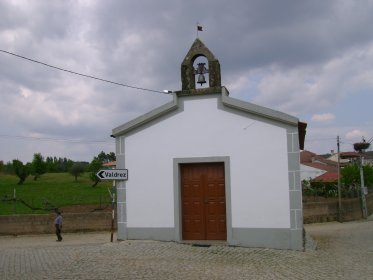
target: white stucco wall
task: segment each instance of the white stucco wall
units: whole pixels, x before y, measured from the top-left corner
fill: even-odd
[[[326,173],[326,171],[316,168],[301,164],[300,165],[300,173],[301,181],[306,180],[312,179],[322,175],[322,174]]]
[[[125,164],[129,171],[129,179],[126,183],[127,194],[127,227],[174,227],[174,213],[173,158],[180,158],[226,156],[230,156],[231,201],[232,227],[239,228],[290,228],[287,144],[286,129],[225,111],[217,109],[217,96],[197,100],[184,98],[184,111],[126,137],[125,142]]]

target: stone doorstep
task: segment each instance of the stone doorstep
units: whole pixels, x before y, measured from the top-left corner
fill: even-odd
[[[228,244],[226,240],[183,240],[177,243],[183,244],[202,247],[215,246],[228,246]]]

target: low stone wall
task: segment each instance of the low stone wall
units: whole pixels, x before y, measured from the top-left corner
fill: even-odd
[[[42,215],[14,215],[0,216],[0,235],[13,235],[28,234],[51,233],[55,233],[54,220],[56,216],[55,214],[44,214]],[[94,212],[90,213],[63,213],[63,232],[72,232],[95,231],[103,231],[111,229],[111,219],[112,215],[111,212]]]
[[[10,215],[4,216],[0,215],[0,235],[14,235],[27,234],[54,233],[55,230],[54,225],[55,214],[46,214],[44,215]],[[85,213],[63,213],[64,222],[63,227],[63,232],[103,231],[111,229],[111,222],[112,212],[87,212]],[[304,218],[304,224],[334,221],[338,220],[338,199],[313,202],[303,202]],[[360,200],[356,198],[354,199],[342,199],[343,217],[343,221],[349,221],[361,219],[362,215]],[[369,215],[373,213],[373,194],[367,195],[367,206]],[[116,226],[116,222],[113,224]]]
[[[334,221],[338,220],[338,199],[330,199],[332,200],[327,200],[315,202],[308,201],[303,203],[303,209],[304,223],[316,223]],[[361,203],[359,198],[352,199],[342,199],[342,208],[343,210],[342,215],[343,221],[349,221],[358,220],[363,218],[362,213],[361,207]],[[366,195],[368,214],[369,215],[373,213],[373,194]]]

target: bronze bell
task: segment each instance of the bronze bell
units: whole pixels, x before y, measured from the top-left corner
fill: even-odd
[[[198,76],[198,80],[197,83],[199,83],[202,87],[202,84],[206,83],[205,76],[203,74],[199,74]]]
[[[205,67],[205,63],[198,63],[198,66],[196,70],[195,69],[195,74],[199,74],[198,77],[197,83],[199,83],[202,87],[202,84],[206,83],[205,77],[204,74],[207,73],[208,73],[208,69]]]

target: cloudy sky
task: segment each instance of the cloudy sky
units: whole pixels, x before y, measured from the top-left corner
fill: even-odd
[[[0,50],[10,52],[65,69],[128,85],[158,90],[177,90],[181,89],[180,64],[196,37],[196,22],[200,23],[204,30],[198,35],[221,62],[222,84],[227,87],[233,97],[291,114],[308,123],[305,149],[324,154],[336,148],[336,136],[341,136],[341,151],[353,150],[352,143],[373,137],[373,0],[229,0],[161,0],[111,1],[105,0],[41,1],[5,0],[0,2]],[[101,151],[114,152],[114,140],[110,137],[111,129],[172,99],[166,94],[131,89],[67,73],[0,52],[0,160],[6,162],[16,158],[26,162],[32,160],[33,154],[38,152],[45,156],[66,157],[75,160],[89,161]]]

